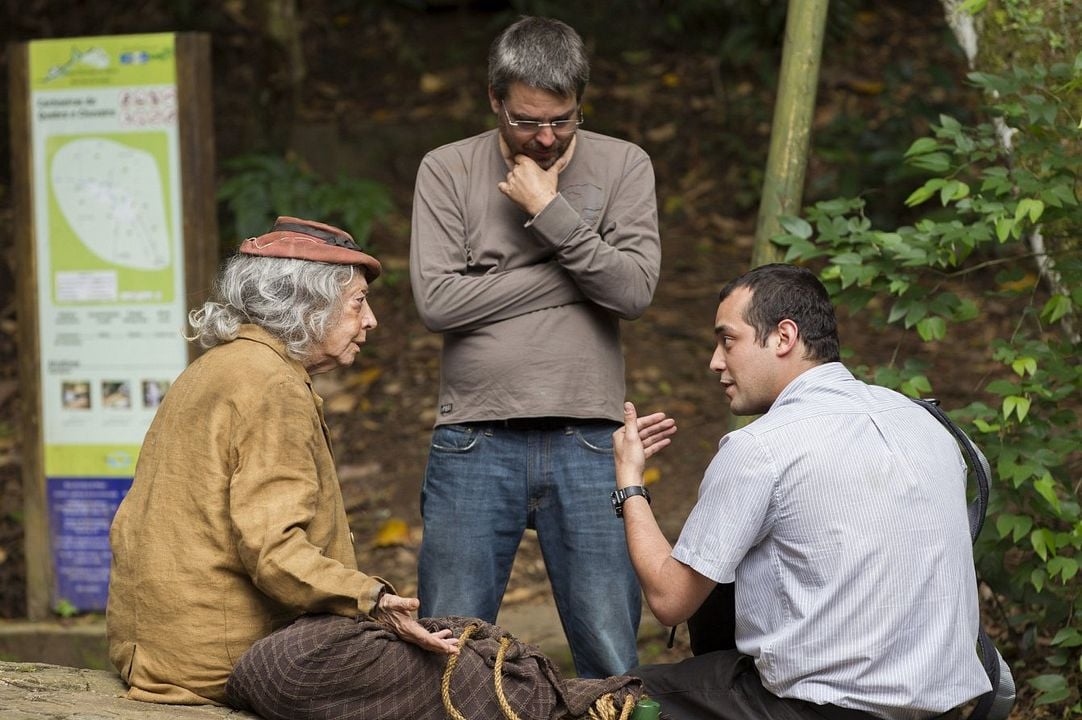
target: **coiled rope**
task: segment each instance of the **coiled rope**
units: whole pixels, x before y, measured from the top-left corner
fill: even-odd
[[[590,708],[587,715],[589,720],[628,720],[634,707],[631,694],[626,696],[621,708],[617,711],[615,698],[612,693],[606,693],[597,699]],[[506,720],[520,720],[507,701],[503,687],[503,668],[506,652],[513,641],[511,635],[502,635],[499,641],[499,646],[493,670],[493,681],[497,701]],[[451,679],[458,660],[459,655],[450,655],[441,680],[441,696],[445,711],[452,720],[469,720],[453,706],[450,694]],[[459,648],[464,649],[468,640],[479,627],[477,623],[470,623],[463,631],[459,639]]]
[[[494,679],[494,686],[497,700],[504,715],[507,720],[520,720],[514,712],[506,698],[503,690],[502,671],[506,651],[513,639],[508,635],[502,635],[499,641],[500,645],[496,658],[493,671]]]
[[[451,677],[459,656],[457,655],[451,655],[448,659],[444,673],[441,682],[441,696],[445,710],[450,717],[454,720],[467,720],[453,705],[450,696],[450,685]],[[465,649],[467,640],[476,631],[479,626],[471,622],[464,630],[459,639],[459,644],[460,652]]]
[[[628,720],[633,712],[635,704],[633,698],[630,694],[625,697],[622,707],[618,710],[615,705],[615,699],[613,693],[606,693],[597,699],[590,708],[587,715],[588,720]]]

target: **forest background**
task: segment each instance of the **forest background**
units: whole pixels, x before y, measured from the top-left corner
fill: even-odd
[[[495,125],[485,95],[485,55],[492,36],[521,13],[554,15],[577,27],[589,46],[594,68],[583,108],[589,128],[638,142],[654,158],[664,253],[662,277],[654,304],[641,320],[625,325],[629,399],[678,417],[678,444],[653,462],[649,478],[663,529],[674,539],[694,499],[701,474],[729,421],[720,391],[707,370],[717,288],[751,263],[781,52],[787,4],[769,0],[622,0],[596,5],[563,1],[147,0],[117,8],[73,0],[5,0],[0,11],[0,71],[0,311],[0,619],[25,615],[19,418],[24,409],[18,381],[6,66],[7,41],[163,31],[205,31],[212,39],[220,236],[223,256],[243,237],[264,230],[277,213],[320,217],[350,228],[386,265],[372,300],[381,324],[352,370],[320,377],[361,564],[413,592],[420,527],[417,499],[435,407],[440,339],[424,330],[412,306],[406,264],[413,176],[424,151]],[[866,377],[916,395],[936,395],[986,451],[999,477],[978,552],[985,621],[1014,668],[1021,697],[1012,718],[1052,718],[1082,714],[1080,583],[1078,309],[1082,304],[1079,252],[1079,144],[1082,8],[1076,0],[836,1],[830,3],[804,192],[805,212],[783,219],[778,251],[819,271],[839,300],[846,362]],[[547,603],[548,586],[535,541],[525,538],[505,604],[529,610]],[[646,625],[641,642],[644,662],[687,654],[686,633],[668,650],[663,629]],[[970,64],[943,4],[977,20],[978,54]],[[67,617],[64,622],[100,622],[95,617]]]

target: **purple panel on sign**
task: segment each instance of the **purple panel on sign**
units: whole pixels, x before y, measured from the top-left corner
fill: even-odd
[[[53,597],[54,608],[64,600],[80,612],[103,611],[106,606],[110,565],[109,528],[115,512],[132,483],[132,478],[100,478],[61,477],[47,479],[47,487],[51,541],[55,574]]]

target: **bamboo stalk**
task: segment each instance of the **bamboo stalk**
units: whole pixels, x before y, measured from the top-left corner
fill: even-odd
[[[782,250],[771,243],[770,238],[781,233],[779,215],[798,214],[801,206],[813,114],[815,105],[825,24],[829,0],[789,0],[781,67],[766,170],[757,222],[752,258],[752,267],[782,260]]]

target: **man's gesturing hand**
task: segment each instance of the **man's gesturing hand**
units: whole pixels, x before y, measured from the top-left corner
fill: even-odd
[[[641,484],[645,460],[671,444],[671,437],[677,430],[675,420],[660,412],[639,418],[633,403],[625,402],[624,407],[625,426],[614,432],[613,439],[617,486],[621,488]]]

